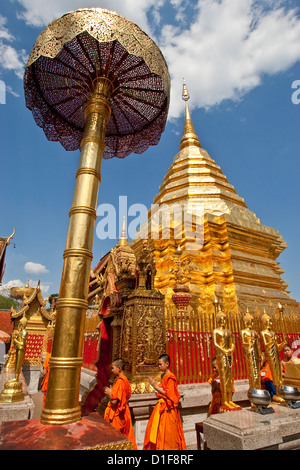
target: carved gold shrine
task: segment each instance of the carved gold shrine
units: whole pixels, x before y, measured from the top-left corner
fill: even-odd
[[[22,305],[20,310],[16,311],[11,306],[12,317],[14,324],[14,331],[18,329],[19,321],[25,316],[28,321],[26,328],[28,334],[26,344],[26,351],[23,366],[37,366],[41,365],[42,359],[42,355],[47,352],[47,347],[49,339],[53,334],[53,328],[52,326],[55,316],[53,312],[48,312],[45,308],[47,301],[43,299],[39,281],[36,288],[31,288],[28,283],[23,287],[15,287],[11,288],[11,296],[15,298],[22,298]]]

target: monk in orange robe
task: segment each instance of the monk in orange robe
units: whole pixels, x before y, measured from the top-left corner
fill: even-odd
[[[293,351],[292,347],[288,344],[285,344],[284,348],[283,349],[284,358],[283,359],[281,362],[282,372],[282,377],[286,376],[285,375],[286,364],[289,363],[293,363],[292,357],[293,355]]]
[[[261,379],[261,385],[262,389],[266,389],[270,393],[271,397],[271,401],[280,402],[280,397],[278,398],[276,394],[276,388],[273,382],[273,379],[270,367],[268,363],[267,357],[264,350],[263,352],[262,350],[261,361],[261,367],[260,371]]]
[[[159,368],[162,372],[162,380],[159,385],[154,378],[149,377],[149,382],[157,392],[156,395],[158,401],[150,417],[145,434],[143,450],[186,450],[186,446],[178,407],[180,396],[177,386],[177,381],[175,376],[169,369],[170,363],[170,359],[168,355],[162,354],[158,361]]]
[[[116,379],[112,387],[105,387],[104,392],[109,396],[110,400],[105,411],[104,419],[119,431],[132,442],[132,449],[137,451],[137,447],[133,430],[131,416],[128,401],[131,395],[131,387],[129,382],[124,373],[124,368],[125,364],[122,358],[116,358],[112,364],[112,372]]]
[[[48,383],[49,375],[49,360],[52,354],[48,353],[45,358],[43,365],[43,371],[44,377],[41,384],[41,390],[42,390],[44,395],[43,400],[43,407],[45,406],[46,396]]]
[[[212,366],[213,372],[212,376],[209,377],[208,382],[211,386],[212,398],[212,400],[209,405],[208,416],[212,415],[213,414],[218,414],[222,405],[222,394],[220,384],[220,380],[218,367],[216,358],[213,358],[211,362]],[[235,390],[232,380],[232,394],[234,394]]]
[[[220,381],[216,358],[215,357],[212,361],[212,368],[214,373],[210,378],[209,376],[208,382],[211,386],[212,400],[210,404],[209,405],[208,416],[209,416],[213,414],[218,414],[220,409],[222,405],[222,394],[220,386]]]

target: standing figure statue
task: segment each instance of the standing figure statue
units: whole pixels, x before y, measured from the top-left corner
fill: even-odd
[[[261,354],[260,339],[259,335],[253,328],[253,318],[248,311],[244,317],[244,328],[241,332],[241,338],[247,370],[247,374],[250,388],[257,389],[261,389],[261,381],[260,370]]]
[[[24,315],[23,318],[19,321],[18,330],[12,337],[13,342],[14,346],[14,377],[8,381],[4,384],[4,388],[0,396],[0,402],[11,402],[22,401],[24,397],[22,389],[22,384],[19,380],[19,376],[21,372],[23,361],[25,356],[26,346],[26,341],[28,332],[26,331],[27,319]]]
[[[15,374],[14,381],[18,381],[22,366],[25,355],[26,347],[26,342],[28,333],[26,330],[27,323],[28,321],[26,317],[24,316],[20,321],[18,327],[18,332],[16,336],[14,338],[14,346],[16,351],[15,358]]]
[[[240,407],[232,401],[233,387],[232,371],[233,355],[235,348],[231,331],[226,328],[226,314],[219,309],[219,311],[216,316],[216,329],[213,330],[213,344],[216,349],[216,357],[220,380],[220,385],[222,396],[222,402],[221,411],[223,408],[223,411],[240,409]]]
[[[284,399],[278,396],[278,388],[283,382],[281,362],[279,352],[284,346],[287,342],[286,336],[282,343],[277,343],[276,336],[275,332],[271,330],[272,324],[271,317],[265,313],[262,316],[263,329],[261,333],[262,340],[265,351],[266,356],[271,372],[273,380],[274,385],[276,389],[276,401],[273,396],[274,401],[285,403]]]

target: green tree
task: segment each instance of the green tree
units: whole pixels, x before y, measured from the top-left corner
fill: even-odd
[[[58,293],[55,294],[51,294],[48,299],[48,303],[49,303],[51,309],[52,300],[54,299],[55,300],[55,304],[58,298],[59,293],[58,295]]]
[[[6,310],[7,308],[8,310],[12,307],[11,306],[16,310],[20,309],[21,305],[21,302],[17,300],[7,296],[3,295],[0,294],[0,309]]]

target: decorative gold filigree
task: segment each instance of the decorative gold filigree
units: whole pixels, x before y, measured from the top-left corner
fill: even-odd
[[[53,21],[42,31],[38,37],[27,62],[26,67],[30,66],[34,62],[41,56],[53,58],[58,54],[64,45],[82,32],[86,31],[93,37],[100,42],[110,42],[117,39],[126,49],[131,54],[142,58],[152,72],[162,77],[165,92],[169,96],[170,88],[170,81],[165,60],[158,48],[151,38],[147,35],[134,23],[114,12],[99,8],[91,8],[89,9],[81,9],[68,13]]]
[[[83,450],[98,450],[117,451],[132,450],[132,444],[129,440],[129,442],[120,443],[104,444],[106,445],[93,446],[84,448]]]

